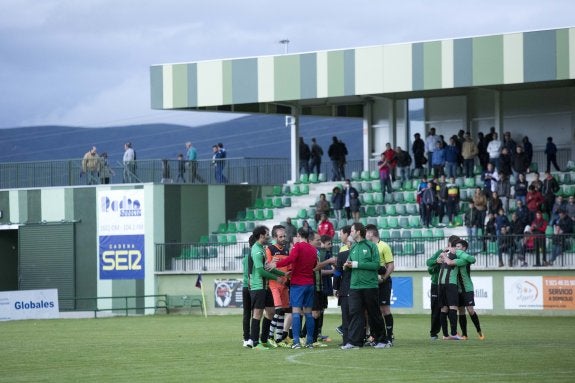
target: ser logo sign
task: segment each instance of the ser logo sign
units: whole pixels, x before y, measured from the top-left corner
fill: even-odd
[[[143,249],[144,240],[143,235],[125,235],[123,236],[108,236],[100,237],[100,279],[143,279],[145,274],[144,271],[144,247]]]

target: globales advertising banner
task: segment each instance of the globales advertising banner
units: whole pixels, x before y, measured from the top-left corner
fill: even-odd
[[[98,231],[99,253],[98,259],[99,263],[99,279],[105,280],[122,279],[144,279],[145,275],[144,230],[144,192],[142,188],[135,190],[102,190],[98,192]]]

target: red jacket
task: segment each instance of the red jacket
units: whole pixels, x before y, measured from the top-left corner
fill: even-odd
[[[547,222],[545,219],[541,218],[539,219],[535,218],[533,222],[531,224],[531,230],[533,234],[544,234],[546,230],[547,226]]]
[[[318,228],[318,234],[322,235],[327,235],[333,238],[335,234],[335,232],[333,224],[328,220],[319,223]]]
[[[531,192],[531,191],[527,193],[526,200],[528,210],[532,211],[533,212],[539,210],[541,205],[544,201],[542,194],[538,191]]]
[[[314,285],[314,272],[313,270],[318,261],[318,250],[310,244],[306,242],[298,242],[293,246],[289,256],[277,262],[276,267],[278,268],[292,264],[292,271],[290,279],[292,285]]]

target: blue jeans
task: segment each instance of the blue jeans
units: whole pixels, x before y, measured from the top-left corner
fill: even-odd
[[[446,169],[447,177],[451,178],[452,177],[456,177],[457,169],[457,163],[455,162],[446,162]]]

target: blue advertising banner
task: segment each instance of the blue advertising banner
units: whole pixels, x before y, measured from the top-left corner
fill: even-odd
[[[144,263],[144,235],[118,235],[114,236],[99,236],[99,265],[100,279],[144,279],[145,275]]]
[[[412,277],[392,277],[392,285],[391,302],[391,306],[395,308],[413,308],[413,281]]]

